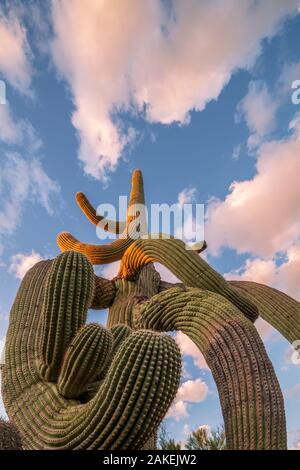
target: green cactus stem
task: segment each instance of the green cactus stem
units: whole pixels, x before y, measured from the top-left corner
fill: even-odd
[[[22,450],[22,444],[20,435],[15,425],[1,417],[0,418],[0,450]]]
[[[203,290],[192,288],[183,289],[179,287],[161,292],[142,304],[137,305],[134,312],[137,328],[147,328],[159,331],[181,331],[189,336],[203,354],[217,384],[225,424],[227,449],[286,449],[286,429],[283,397],[275,374],[262,342],[253,324],[232,304],[226,299],[218,294]]]
[[[253,282],[247,281],[230,281],[230,284],[241,292],[241,294],[248,297],[250,301],[257,305],[259,311],[259,315],[276,329],[292,343],[295,341],[300,339],[300,303],[282,292],[268,286]]]
[[[203,259],[197,254],[191,250],[187,249],[185,243],[180,240],[169,238],[171,239],[138,239],[127,249],[123,256],[121,265],[120,276],[130,279],[134,279],[138,271],[145,265],[152,262],[160,262],[179,278],[184,284],[190,287],[196,287],[218,293],[225,297],[243,312],[251,321],[255,321],[258,316],[258,311],[256,306],[246,297],[233,287]]]

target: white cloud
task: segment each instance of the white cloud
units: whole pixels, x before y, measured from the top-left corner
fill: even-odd
[[[163,265],[159,263],[154,263],[155,268],[159,273],[161,277],[162,280],[168,282],[172,283],[176,283],[181,282],[172,272]]]
[[[299,361],[300,355],[299,349],[295,349],[293,345],[291,344],[289,344],[284,353],[284,363],[283,370],[287,370],[287,366],[291,366],[290,365],[294,366],[299,367],[300,363]]]
[[[21,137],[21,129],[19,123],[15,122],[11,114],[8,103],[4,105],[0,105],[0,140],[1,140],[8,144],[12,143],[16,143],[20,141]]]
[[[253,281],[264,284],[271,285],[275,284],[276,270],[276,265],[273,259],[266,260],[259,258],[255,258],[253,259],[247,259],[242,267],[224,274],[224,277],[229,280]]]
[[[262,40],[276,34],[283,19],[297,12],[298,0],[278,0],[244,1],[234,0],[205,2],[173,0],[167,9],[166,3],[156,0],[141,0],[71,1],[53,1],[52,16],[55,36],[52,45],[53,59],[61,75],[70,85],[75,108],[72,120],[80,139],[79,157],[86,172],[97,178],[104,178],[107,171],[115,169],[126,145],[134,140],[135,132],[132,128],[126,129],[120,115],[120,111],[142,114],[149,122],[167,123],[188,123],[190,110],[202,110],[210,100],[216,99],[237,68],[250,68],[260,53]]]
[[[271,259],[264,259],[260,258],[248,259],[240,269],[229,272],[224,275],[228,280],[247,280],[269,285],[279,289],[294,298],[300,301],[300,241],[298,241],[285,251],[285,260],[279,264],[275,257]]]
[[[174,227],[174,233],[177,238],[182,239],[185,243],[193,245],[194,243],[198,243],[204,241],[204,205],[198,204],[192,204],[196,203],[196,199],[197,189],[194,187],[189,187],[183,189],[178,195],[178,204],[181,210],[182,208],[183,221],[180,225]]]
[[[178,203],[182,208],[185,204],[189,204],[195,202],[196,198],[197,189],[194,187],[190,187],[188,188],[184,188],[178,195]]]
[[[59,185],[47,176],[39,159],[34,157],[26,159],[17,153],[9,152],[4,155],[0,166],[1,178],[0,195],[2,200],[2,204],[0,212],[0,241],[2,236],[11,234],[20,224],[22,214],[26,201],[33,200],[41,204],[50,215],[53,211],[51,201],[54,196],[58,194],[59,190]]]
[[[183,418],[188,416],[187,405],[188,404],[182,401],[178,401],[173,404],[172,405],[168,411],[166,415],[166,418],[173,418],[177,421],[181,420]]]
[[[3,339],[0,339],[0,366],[4,364],[5,362],[5,338],[1,338]]]
[[[300,165],[300,120],[296,118],[290,123],[291,135],[284,139],[265,143],[258,150],[255,176],[251,179],[243,181],[235,181],[231,184],[229,193],[223,201],[216,199],[210,201],[208,208],[205,232],[208,243],[208,248],[213,255],[217,255],[222,246],[227,246],[233,248],[239,253],[249,252],[267,259],[292,245],[300,234],[300,187],[299,183]]]
[[[292,446],[291,450],[300,450],[300,429],[296,429],[298,430],[290,431],[288,432],[289,436],[293,439],[293,448]]]
[[[255,326],[260,336],[264,342],[267,342],[271,340],[277,334],[277,330],[274,328],[267,322],[261,318],[257,318],[259,319],[255,322]]]
[[[241,153],[241,149],[242,149],[241,145],[236,145],[238,146],[235,146],[232,153],[231,158],[236,161],[239,160]]]
[[[183,427],[182,433],[186,436],[190,434],[191,432],[190,428],[188,424],[185,424]]]
[[[207,384],[200,378],[193,380],[189,380],[181,384],[177,392],[177,394],[166,416],[171,417],[178,421],[183,418],[188,416],[188,403],[195,403],[200,402],[206,399],[209,390]]]
[[[252,259],[247,259],[243,266],[240,268],[224,274],[224,277],[229,280],[233,280],[252,281],[268,285],[274,287],[300,301],[300,240],[285,251],[285,258],[279,265],[276,257],[269,259],[256,258]],[[277,331],[268,323],[260,318],[256,321],[255,325],[260,335],[265,342],[272,339]]]
[[[183,355],[190,356],[193,358],[193,361],[196,366],[202,369],[205,369],[210,370],[205,360],[203,355],[195,344],[188,336],[181,332],[178,332],[176,335],[175,340],[179,347]]]
[[[22,279],[28,270],[38,262],[44,258],[40,254],[32,250],[30,254],[19,253],[12,256],[10,261],[9,272],[13,274],[17,278]]]
[[[244,117],[245,120],[251,133],[250,137],[248,139],[248,146],[250,149],[256,147],[261,143],[263,138],[273,130],[275,125],[275,118],[279,100],[270,94],[265,83],[257,81],[255,82],[250,82],[248,93],[243,100],[239,103],[238,108],[237,119]]]
[[[31,56],[31,51],[26,36],[26,31],[24,27],[21,23],[21,20],[11,7],[7,16],[4,13],[4,9],[0,7],[0,42],[1,46],[0,51],[0,73],[10,84],[20,92],[29,95],[31,94],[30,85],[31,85],[32,69],[30,62]]]
[[[208,393],[208,387],[206,383],[200,378],[193,380],[189,380],[183,383],[179,388],[175,400],[177,401],[198,402],[205,400]]]
[[[298,62],[294,62],[285,64],[282,71],[281,75],[279,79],[279,83],[280,93],[283,95],[288,95],[291,101],[293,91],[292,87],[292,83],[296,80],[300,80],[300,61]]]

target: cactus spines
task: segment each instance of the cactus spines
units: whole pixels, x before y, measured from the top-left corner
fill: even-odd
[[[113,326],[110,331],[113,337],[112,355],[115,356],[119,349],[122,344],[126,339],[126,338],[131,335],[133,330],[128,326],[124,324],[120,324]]]
[[[227,449],[286,449],[286,433],[283,397],[275,374],[262,342],[254,326],[236,307],[223,297],[215,293],[198,289],[186,288],[172,288],[156,295],[150,300],[136,307],[135,314],[137,326],[162,331],[168,331],[179,330],[188,335],[195,343],[203,354],[212,372],[218,388],[225,425],[227,444]]]

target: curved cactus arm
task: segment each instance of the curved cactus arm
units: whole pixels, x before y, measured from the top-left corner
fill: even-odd
[[[78,240],[68,232],[61,232],[57,237],[57,243],[61,251],[66,251],[71,250],[82,253],[89,259],[91,263],[96,265],[101,264],[108,264],[120,260],[126,250],[133,242],[136,237],[136,226],[130,222],[135,218],[137,210],[135,210],[135,206],[138,207],[145,204],[143,177],[140,170],[134,170],[132,177],[132,185],[127,212],[126,222],[126,226],[119,239],[107,244],[97,245],[83,243]]]
[[[117,234],[121,234],[125,230],[126,226],[126,221],[112,221],[105,218],[104,216],[98,215],[95,209],[89,201],[87,197],[81,192],[76,192],[76,200],[79,206],[82,211],[90,221],[95,225],[101,224],[101,229]]]
[[[154,266],[150,263],[142,268],[139,273],[138,278],[133,282],[124,278],[115,279],[116,293],[115,300],[109,309],[109,312],[107,320],[107,327],[111,328],[112,326],[120,324],[125,324],[132,327],[132,311],[134,304],[138,303],[143,300],[150,298],[159,292],[160,280],[160,274],[155,270]]]
[[[109,361],[113,343],[113,337],[110,331],[97,324],[87,324],[80,329],[68,347],[65,353],[57,382],[58,386],[58,390],[65,398],[74,398],[78,397],[86,391],[89,384],[93,382],[101,372],[107,368]]]
[[[130,278],[135,277],[137,272],[146,264],[153,262],[160,262],[173,272],[185,285],[209,290],[221,294],[241,310],[251,321],[255,321],[258,315],[257,307],[247,298],[241,294],[234,288],[204,260],[194,252],[186,248],[186,244],[179,239],[170,239],[137,239],[128,249],[124,254],[122,259],[120,275],[126,278]]]
[[[48,343],[44,340],[44,357],[50,365],[55,364],[54,372],[58,369],[57,364],[59,356],[63,360],[60,350],[56,351],[56,336],[65,323],[61,324],[63,315],[59,315],[60,321],[55,323],[48,299],[52,296],[58,312],[62,312],[64,306],[67,318],[71,306],[77,319],[68,324],[75,329],[68,333],[71,342],[74,338],[88,304],[92,286],[86,288],[84,283],[93,282],[90,273],[93,269],[83,255],[67,252],[58,257],[59,262],[41,262],[34,266],[24,277],[11,312],[10,321],[6,342],[5,362],[2,373],[4,403],[8,414],[21,433],[24,447],[30,449],[139,449],[155,431],[175,396],[179,383],[181,362],[178,348],[172,339],[164,335],[148,331],[133,332],[122,344],[108,371],[107,375],[93,399],[85,403],[75,399],[67,399],[59,392],[57,382],[50,382],[41,378],[36,359],[41,354],[38,346],[39,324],[42,317],[42,308],[49,316],[52,326],[48,331],[51,336]],[[76,276],[74,283],[74,300],[72,301],[71,292],[63,288],[67,275],[71,284],[75,270]],[[77,297],[78,285],[82,288],[82,297]],[[66,268],[62,276],[60,268],[63,264]],[[45,285],[52,291],[45,294]]]
[[[185,287],[186,286],[182,283],[171,283],[167,281],[161,280],[159,287],[159,292],[162,292],[168,289],[176,287],[180,287],[184,289]]]
[[[135,241],[128,235],[124,238],[120,238],[110,243],[101,245],[89,244],[81,242],[78,240],[68,232],[61,232],[57,237],[57,244],[62,252],[72,250],[84,254],[89,259],[92,264],[97,265],[108,264],[120,260],[128,247]]]
[[[110,358],[109,356],[110,361],[106,365],[101,371],[97,378],[98,381],[90,386],[90,392],[93,393],[98,390],[102,380],[106,377],[108,369],[109,369],[110,363],[113,360],[124,341],[132,334],[133,330],[128,326],[124,324],[119,324],[114,326],[109,330],[113,340],[112,343],[112,349],[110,353]]]
[[[247,281],[230,281],[230,283],[244,295],[248,297],[253,303],[257,305],[259,311],[259,315],[276,329],[292,343],[295,341],[300,339],[300,303],[284,293],[274,288],[258,283]]]
[[[94,295],[91,303],[90,308],[95,309],[104,309],[109,308],[112,304],[115,298],[116,292],[116,287],[114,281],[108,280],[104,278],[99,276],[95,276],[95,284]]]
[[[42,377],[48,381],[55,381],[58,376],[62,360],[66,347],[75,335],[77,331],[86,322],[87,311],[93,297],[94,287],[94,275],[92,267],[86,258],[74,252],[68,252],[63,255],[59,255],[54,261],[49,271],[45,286],[45,297],[42,308],[41,319],[40,346],[39,350],[38,365],[39,371]]]
[[[143,304],[136,306],[135,313],[137,327],[141,327],[162,331],[180,330],[191,338],[203,354],[212,372],[218,388],[225,425],[227,448],[232,449],[281,449],[286,448],[286,437],[285,418],[283,398],[276,376],[263,344],[254,326],[236,307],[223,297],[215,293],[198,289],[188,289],[184,291],[180,288],[174,288],[158,294]]]

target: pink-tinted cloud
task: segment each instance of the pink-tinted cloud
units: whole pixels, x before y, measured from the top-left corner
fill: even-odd
[[[54,38],[52,48],[54,61],[61,75],[70,85],[75,108],[72,120],[80,138],[79,157],[87,173],[97,178],[104,178],[107,170],[114,170],[125,147],[134,141],[137,132],[131,128],[126,128],[118,113],[124,111],[142,114],[148,121],[169,124],[174,122],[185,123],[189,121],[190,110],[202,110],[210,100],[216,99],[236,69],[250,67],[260,53],[262,39],[273,36],[278,30],[280,24],[287,15],[297,13],[298,0],[269,0],[251,1],[228,0],[224,2],[217,0],[208,2],[173,0],[167,8],[165,3],[158,0],[105,0],[100,2],[96,0],[55,0],[52,11]]]
[[[173,403],[166,415],[166,418],[173,418],[177,421],[188,416],[187,405],[188,404],[182,401],[178,401],[178,402]]]
[[[188,416],[188,403],[195,403],[200,402],[206,399],[209,390],[207,384],[200,378],[193,380],[189,380],[183,383],[179,388],[176,396],[172,405],[167,413],[167,417],[173,417],[178,421],[183,418]]]
[[[250,82],[248,93],[238,106],[238,110],[237,119],[244,118],[251,133],[250,137],[248,139],[248,146],[250,149],[255,147],[260,144],[264,136],[265,136],[272,131],[275,125],[275,119],[277,108],[279,103],[277,98],[269,93],[265,83],[261,82]]]
[[[235,249],[238,253],[249,252],[265,257],[271,257],[276,253],[287,249],[298,237],[300,233],[300,187],[299,183],[300,165],[300,119],[295,119],[291,124],[292,135],[284,139],[266,143],[259,147],[256,168],[256,175],[251,179],[244,181],[236,181],[231,184],[229,193],[224,201],[211,199],[208,210],[205,231],[209,249],[213,254],[217,254],[222,246],[227,246]]]
[[[19,253],[12,256],[9,269],[9,272],[13,274],[16,278],[22,279],[28,270],[32,267],[38,262],[44,258],[40,254],[32,250],[31,253],[26,254],[24,253]]]
[[[3,10],[0,6],[0,73],[12,86],[22,93],[29,94],[31,93],[30,86],[31,85],[32,69],[30,61],[31,59],[31,51],[26,36],[26,31],[22,25],[20,20],[11,7],[8,15],[5,15]]]
[[[206,369],[210,370],[207,364],[203,355],[195,344],[188,336],[181,332],[178,332],[175,339],[183,355],[189,356],[192,357],[194,364],[198,367],[202,369]]]

